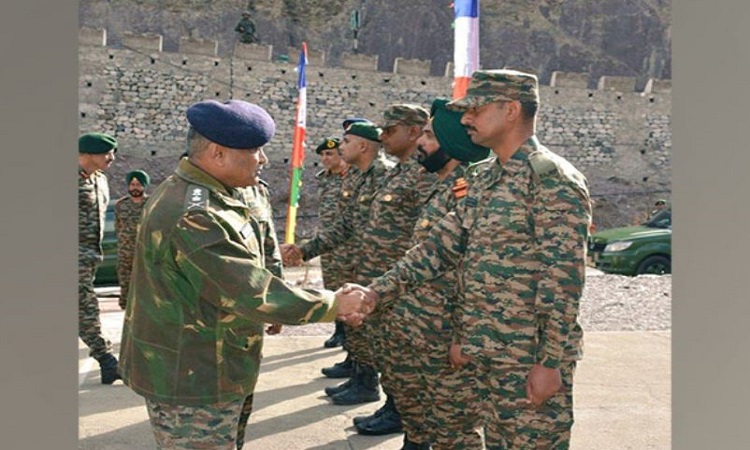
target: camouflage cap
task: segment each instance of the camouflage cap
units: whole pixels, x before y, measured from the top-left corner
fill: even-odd
[[[513,70],[503,69],[501,70],[480,70],[473,73],[465,96],[450,102],[446,105],[448,109],[460,111],[498,101],[517,101],[535,103],[539,103],[538,80],[535,75]]]
[[[413,125],[424,126],[427,122],[429,118],[429,112],[424,108],[415,104],[394,104],[389,106],[387,110],[383,112],[383,123],[379,126],[384,129],[400,124],[409,126]]]
[[[340,139],[336,137],[327,137],[323,142],[316,147],[315,152],[320,155],[322,151],[331,149],[338,148],[340,143]]]

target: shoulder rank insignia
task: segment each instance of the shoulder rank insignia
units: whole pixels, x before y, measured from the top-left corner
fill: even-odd
[[[456,179],[452,188],[453,193],[455,198],[461,198],[467,195],[468,189],[468,184],[465,178],[461,177]]]
[[[208,189],[204,187],[196,185],[189,185],[186,193],[185,204],[185,210],[190,211],[198,209],[207,209],[209,201]]]

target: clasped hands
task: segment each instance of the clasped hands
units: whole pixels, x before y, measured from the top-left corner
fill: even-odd
[[[282,263],[286,266],[290,267],[299,266],[303,264],[303,254],[299,246],[292,244],[280,244],[280,250],[282,259]]]
[[[334,293],[338,302],[337,318],[352,326],[357,326],[361,325],[368,315],[374,311],[377,301],[378,296],[374,291],[366,287],[357,284],[347,283]]]

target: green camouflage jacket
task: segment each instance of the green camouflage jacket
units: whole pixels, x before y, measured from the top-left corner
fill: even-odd
[[[497,363],[526,364],[540,363],[547,367],[558,367],[562,360],[576,357],[582,345],[582,331],[577,321],[580,301],[585,279],[586,244],[591,217],[591,207],[586,179],[571,164],[539,144],[533,136],[503,165],[494,157],[469,168],[469,192],[455,211],[445,216],[431,231],[426,240],[409,251],[392,270],[371,284],[384,299],[397,293],[406,285],[419,284],[457,266],[459,270],[461,293],[457,307],[461,328],[455,338],[465,354],[489,359]]]
[[[115,202],[115,229],[117,237],[117,243],[118,261],[123,261],[132,259],[135,248],[135,241],[137,233],[137,229],[145,203],[149,196],[144,194],[143,201],[138,203],[133,201],[129,195],[123,196]]]
[[[369,217],[370,207],[375,193],[383,183],[386,173],[394,164],[383,157],[377,156],[366,171],[357,174],[352,181],[352,190],[342,190],[342,197],[345,197],[346,206],[337,221],[326,228],[317,230],[315,237],[302,245],[301,249],[305,260],[309,260],[319,255],[330,252],[346,243],[350,239],[354,239],[354,242],[361,242],[362,236],[365,231],[365,225]]]
[[[336,303],[332,292],[293,288],[264,268],[265,257],[260,224],[246,204],[242,190],[228,189],[184,158],[173,175],[158,186],[146,205],[138,236],[131,286],[125,314],[121,344],[120,369],[124,382],[139,395],[161,402],[194,405],[232,401],[251,394],[257,381],[263,338],[263,323],[301,324],[335,320]]]
[[[78,253],[79,263],[88,264],[95,264],[101,262],[103,258],[101,243],[103,238],[106,210],[109,200],[109,189],[106,175],[100,171],[96,171],[87,178],[83,169],[79,167],[78,188],[78,194],[79,202],[78,207],[79,249]]]
[[[259,184],[255,186],[251,186],[243,189],[245,200],[250,210],[250,215],[257,220],[262,238],[261,243],[265,257],[264,265],[274,275],[283,279],[283,267],[278,238],[273,220],[273,212],[268,184],[264,180],[260,180]]]

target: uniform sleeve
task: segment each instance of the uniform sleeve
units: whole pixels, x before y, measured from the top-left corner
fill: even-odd
[[[547,368],[557,368],[561,363],[570,332],[576,325],[585,277],[586,240],[591,219],[591,208],[587,192],[569,183],[565,183],[553,176],[541,180],[539,193],[533,209],[537,254],[541,269],[535,301],[535,307],[539,323],[541,350],[537,357],[537,361]]]
[[[345,243],[354,233],[354,228],[352,214],[352,208],[347,208],[337,220],[329,226],[318,230],[313,238],[302,245],[301,248],[303,255],[303,259],[306,261],[323,254],[331,252],[337,247]]]
[[[120,234],[124,229],[124,225],[122,217],[123,213],[121,203],[117,202],[114,207],[115,219],[114,224],[115,232],[118,239],[120,238]]]
[[[269,212],[268,226],[266,232],[264,247],[265,251],[265,267],[275,276],[283,279],[283,265],[279,246],[279,242],[272,216],[273,216],[273,211],[269,208]]]
[[[294,288],[259,265],[257,261],[265,255],[254,255],[248,247],[240,243],[242,237],[211,214],[203,211],[188,214],[181,219],[172,237],[174,255],[177,266],[201,299],[208,301],[223,311],[260,322],[299,325],[311,322],[329,322],[335,320],[337,304],[331,291]]]
[[[461,225],[460,216],[455,212],[450,212],[439,221],[430,231],[426,238],[419,244],[413,247],[386,273],[372,282],[369,287],[378,293],[381,303],[386,306],[398,299],[399,294],[436,277],[448,270],[454,269],[464,251],[467,236]]]

